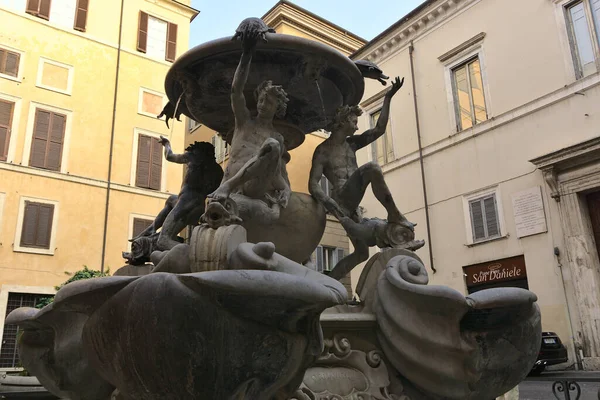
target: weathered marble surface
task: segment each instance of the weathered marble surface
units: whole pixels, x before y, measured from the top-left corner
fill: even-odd
[[[86,356],[81,336],[81,332],[88,319],[86,314],[75,312],[57,310],[54,304],[50,304],[42,310],[31,308],[21,308],[14,311],[6,318],[6,324],[18,324],[23,332],[18,343],[20,361],[27,369],[29,373],[37,377],[41,384],[54,395],[73,400],[107,400],[114,389],[112,385],[103,379],[90,364],[89,360]]]
[[[117,276],[73,282],[59,290],[54,303],[41,310],[17,309],[8,316],[7,323],[19,324],[25,332],[19,346],[24,365],[39,376],[41,382],[53,393],[75,399],[107,399],[116,387],[121,399],[238,399],[255,400],[286,399],[297,389],[307,368],[323,350],[323,339],[318,317],[325,308],[345,302],[347,294],[343,284],[277,254],[272,243],[241,243],[229,254],[228,265],[235,269],[182,274],[156,272],[140,277]],[[183,256],[189,262],[189,253]]]
[[[527,375],[536,360],[541,340],[541,321],[536,295],[527,290],[515,288],[502,288],[483,290],[466,297],[453,289],[443,286],[427,285],[428,280],[425,268],[419,258],[409,251],[391,249],[379,254],[370,260],[361,279],[358,290],[365,302],[365,308],[372,311],[377,317],[379,343],[390,363],[407,379],[426,394],[451,399],[481,399],[494,398],[510,390]]]

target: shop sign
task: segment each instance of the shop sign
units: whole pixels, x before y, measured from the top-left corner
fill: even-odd
[[[510,280],[525,279],[527,275],[524,256],[520,256],[512,257],[463,267],[468,287],[484,284],[496,283]]]

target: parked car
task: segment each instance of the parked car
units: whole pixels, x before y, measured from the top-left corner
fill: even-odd
[[[543,372],[547,366],[563,363],[568,361],[567,350],[558,336],[555,332],[542,332],[542,339],[541,346],[536,363],[534,365],[529,375],[537,376]]]

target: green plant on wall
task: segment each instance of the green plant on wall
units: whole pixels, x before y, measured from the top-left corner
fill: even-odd
[[[76,271],[75,273],[65,272],[66,276],[67,275],[71,277],[66,281],[60,285],[54,288],[58,291],[64,286],[72,282],[85,279],[97,278],[98,277],[110,276],[110,270],[105,271],[107,272],[102,272],[98,270],[91,270],[85,265],[82,270]],[[50,296],[39,299],[35,307],[40,309],[53,302],[55,297]]]

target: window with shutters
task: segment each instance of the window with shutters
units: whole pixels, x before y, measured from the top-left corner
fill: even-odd
[[[52,7],[52,0],[27,0],[26,8],[26,12],[30,14],[49,21]],[[60,4],[60,1],[66,1],[64,0],[60,0],[56,2]]]
[[[40,57],[39,61],[36,86],[57,92],[69,95],[72,93],[74,68],[70,65],[61,63],[56,61]]]
[[[77,2],[73,27],[76,30],[83,32],[86,30],[88,10],[89,4],[89,0],[77,0]]]
[[[144,88],[140,88],[138,106],[138,113],[144,115],[151,117],[154,119],[161,113],[166,102],[165,96],[161,93],[148,89]]]
[[[49,21],[53,24],[61,27],[65,29],[73,29],[84,32],[86,30],[89,0],[26,0],[26,12],[30,14]]]
[[[496,188],[464,197],[464,202],[466,217],[468,222],[467,233],[468,244],[473,244],[503,237],[503,230],[502,207],[499,198],[499,194]]]
[[[161,190],[163,147],[156,137],[143,134],[138,134],[137,158],[136,165],[135,186],[145,188],[156,190]]]
[[[564,7],[570,39],[577,79],[597,72],[600,68],[600,0],[580,0],[567,3]]]
[[[178,29],[177,25],[155,17],[140,10],[138,25],[137,50],[146,54],[151,57],[172,62],[176,59],[177,35]]]
[[[22,230],[21,229],[20,247],[29,247],[45,249],[50,249],[50,242],[54,209],[55,205],[29,201],[25,201],[25,205]]]
[[[149,226],[153,224],[153,220],[149,219],[134,217],[132,223],[132,231],[131,238],[135,238],[148,228]]]
[[[319,245],[315,251],[312,256],[312,261],[315,266],[317,271],[321,272],[326,271],[331,271],[334,267],[345,255],[345,250],[342,248],[327,246]]]
[[[229,154],[230,147],[225,140],[222,139],[220,135],[216,134],[211,138],[211,142],[215,149],[215,158],[218,163],[225,161]]]
[[[470,128],[488,119],[481,66],[481,63],[478,55],[477,55],[456,66],[453,66],[451,70],[453,95],[457,129],[459,131]]]
[[[0,349],[0,368],[22,368],[19,357],[17,342],[20,329],[17,325],[5,325],[3,329],[2,342]],[[50,295],[46,294],[19,293],[9,292],[6,307],[5,317],[15,309],[23,307],[35,307],[41,299],[46,298]]]
[[[1,99],[0,100],[0,161],[7,161],[10,141],[11,139],[12,126],[14,110],[15,103]]]
[[[58,202],[25,197],[21,197],[19,207],[17,226],[15,233],[14,251],[41,254],[54,255],[55,246],[55,239],[56,225],[58,213]]]
[[[371,144],[372,148],[372,160],[378,164],[381,165],[387,164],[395,159],[393,147],[393,142],[391,124],[391,116],[388,121],[384,135],[383,135]],[[375,127],[382,111],[380,110],[371,114],[371,128]]]
[[[8,77],[13,79],[19,77],[19,70],[21,57],[21,53],[8,49],[4,48],[0,48],[0,76]]]
[[[60,171],[62,162],[63,148],[67,119],[66,115],[38,108],[35,111],[33,131],[31,141],[31,145],[29,161],[29,166],[56,171]]]

